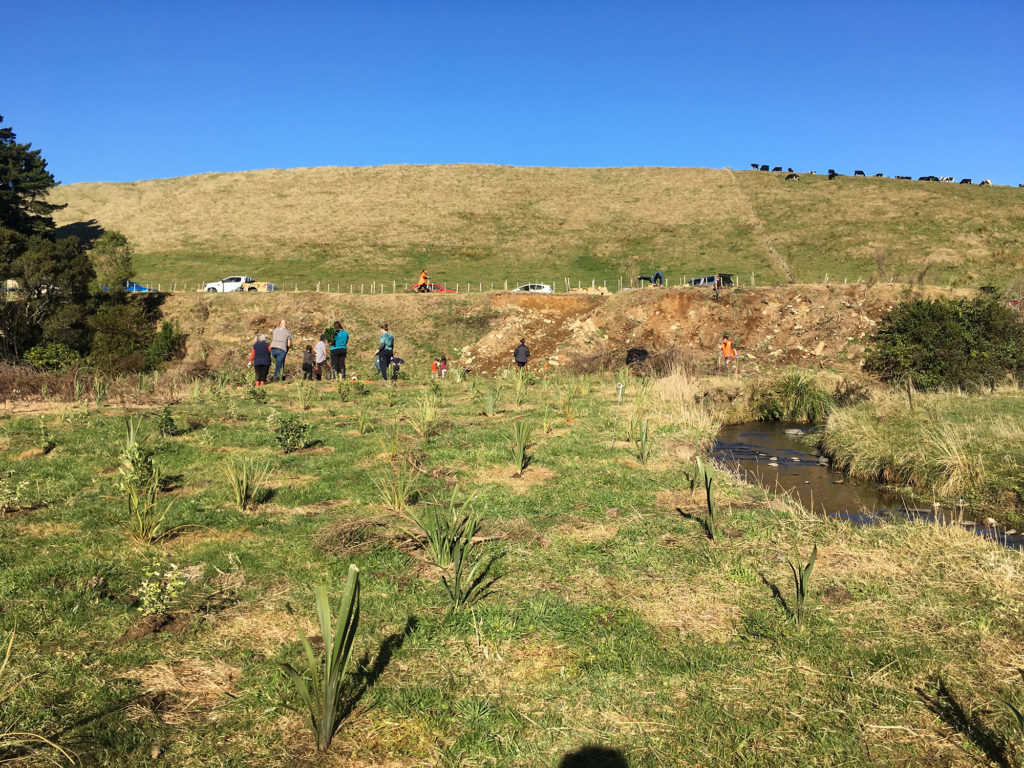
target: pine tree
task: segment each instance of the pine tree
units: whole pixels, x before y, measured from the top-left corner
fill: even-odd
[[[47,193],[57,184],[39,150],[31,150],[31,144],[19,144],[11,127],[2,126],[4,116],[0,115],[0,226],[24,235],[52,235],[54,224],[51,217],[52,212],[63,207],[46,201]]]

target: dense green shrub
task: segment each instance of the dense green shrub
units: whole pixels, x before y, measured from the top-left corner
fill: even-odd
[[[109,303],[101,306],[89,321],[95,331],[90,361],[100,370],[106,372],[130,372],[146,370],[147,364],[147,352],[153,341],[154,333],[152,322],[141,302],[129,301],[124,304]]]
[[[832,396],[818,385],[813,374],[802,371],[792,371],[773,380],[756,384],[751,395],[752,408],[761,421],[787,421],[816,423],[824,420],[834,405]]]
[[[178,332],[174,324],[168,321],[163,321],[159,330],[155,335],[146,352],[147,361],[149,368],[157,368],[164,363],[181,355],[184,338],[184,335]]]
[[[27,352],[24,357],[24,361],[40,370],[61,372],[69,369],[80,363],[80,355],[68,345],[58,342],[47,342],[34,347]]]
[[[275,410],[268,416],[267,423],[268,427],[272,430],[276,441],[284,453],[288,453],[305,448],[310,445],[309,433],[311,428],[309,424],[303,421],[296,415]]]
[[[901,381],[909,377],[918,389],[958,388],[969,391],[994,384],[1010,375],[1019,380],[1024,372],[1024,327],[1017,313],[998,296],[985,296],[970,300],[939,299],[935,300],[917,299],[901,303],[885,315],[871,341],[871,347],[865,359],[864,369],[878,374],[885,382]]]

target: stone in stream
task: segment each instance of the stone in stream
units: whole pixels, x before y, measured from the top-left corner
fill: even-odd
[[[793,457],[792,456],[791,461],[796,462],[800,462],[800,459],[797,457]]]
[[[777,468],[780,465],[776,462],[770,462],[769,461],[768,466]]]
[[[778,457],[776,456],[771,456],[773,457],[769,457],[769,461],[778,461]]]
[[[801,436],[805,433],[800,429],[790,428],[792,429],[785,429],[784,434],[788,435],[797,436]]]
[[[835,484],[843,484],[845,480],[841,479],[836,479],[832,481],[834,485]]]

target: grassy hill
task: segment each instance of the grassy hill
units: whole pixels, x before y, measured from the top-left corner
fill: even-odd
[[[144,281],[194,284],[239,272],[291,286],[340,285],[411,280],[424,265],[438,281],[473,283],[573,280],[617,282],[619,276],[662,270],[671,280],[717,270],[756,274],[758,284],[775,282],[888,277],[948,285],[1009,284],[1024,267],[1024,190],[850,177],[831,181],[810,175],[789,183],[778,173],[682,168],[569,169],[456,165],[268,170],[122,183],[83,183],[56,188],[51,200],[68,205],[56,218],[66,232],[96,231],[96,227],[121,230],[135,243],[139,275]]]

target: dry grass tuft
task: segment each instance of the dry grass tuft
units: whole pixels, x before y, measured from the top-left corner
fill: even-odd
[[[236,682],[241,678],[241,670],[219,661],[207,662],[187,658],[172,665],[158,663],[129,672],[124,676],[138,681],[145,690],[129,707],[126,716],[132,720],[138,720],[154,714],[165,725],[184,726],[200,719],[217,721],[224,715],[218,708],[237,697]]]

